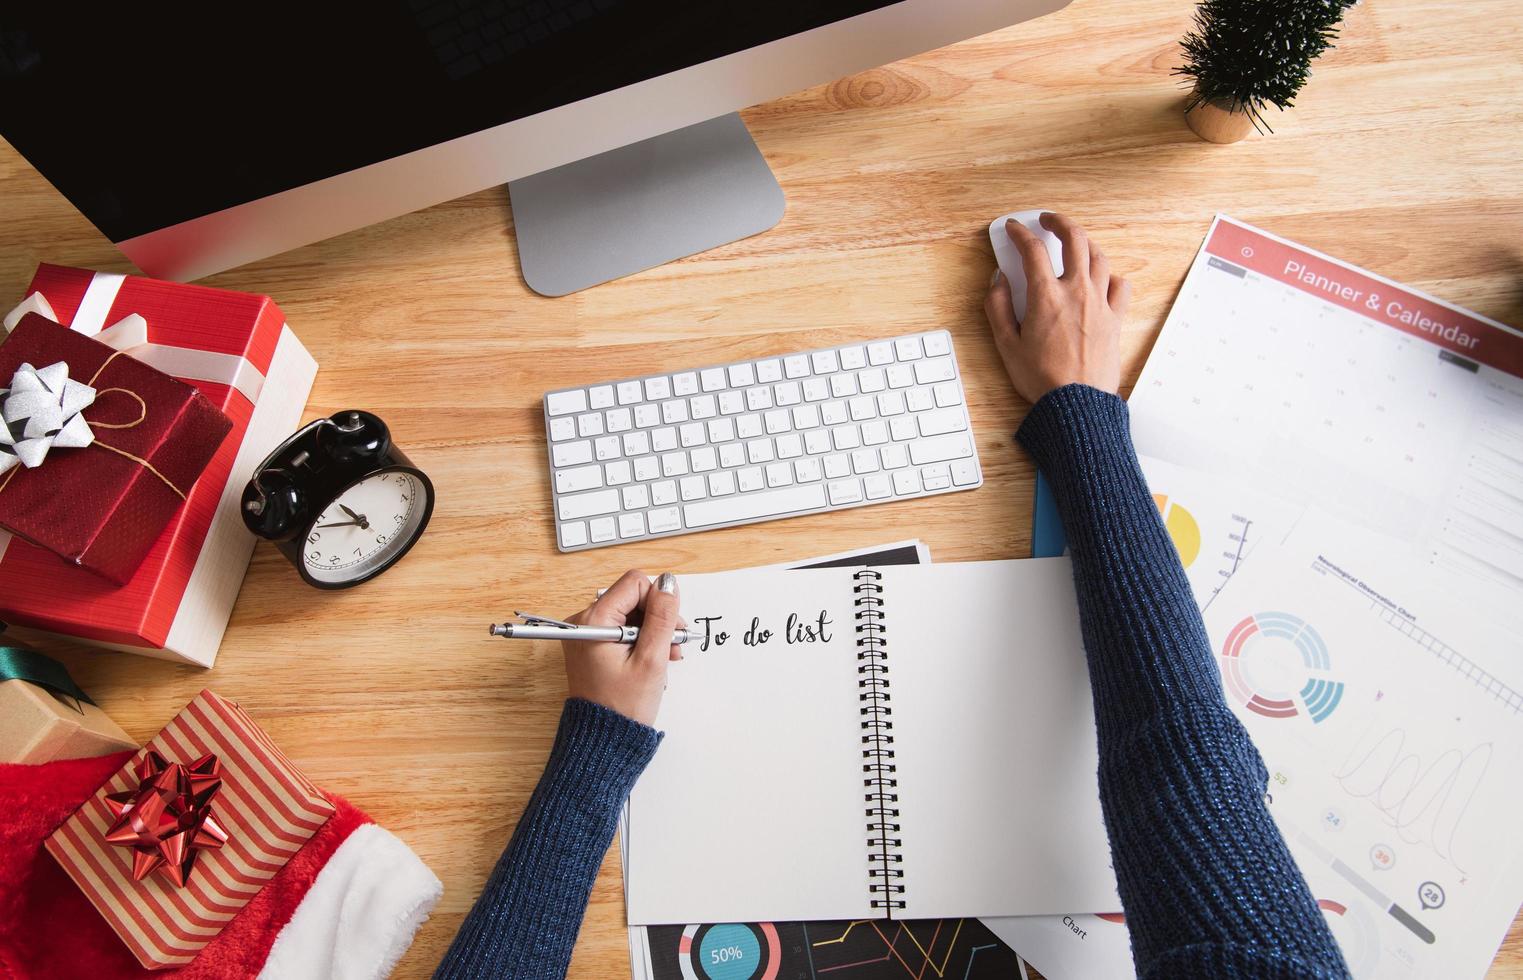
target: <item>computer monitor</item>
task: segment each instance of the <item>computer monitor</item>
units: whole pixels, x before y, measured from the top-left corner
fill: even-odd
[[[724,114],[796,90],[1059,9],[1069,0],[763,0],[374,0],[367,4],[75,5],[17,0],[0,15],[0,133],[145,273],[164,278],[193,279],[509,181],[525,278],[538,292],[559,294],[766,229],[782,217],[782,195],[740,121]]]

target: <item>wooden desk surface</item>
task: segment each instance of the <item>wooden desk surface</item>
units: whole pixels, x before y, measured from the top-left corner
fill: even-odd
[[[1192,14],[1186,0],[1078,1],[1059,14],[750,109],[744,116],[789,197],[784,222],[764,235],[563,299],[532,295],[519,277],[507,194],[490,190],[217,276],[208,284],[274,295],[321,366],[307,417],[355,406],[377,411],[438,486],[438,510],[420,546],[381,579],[348,594],[310,591],[267,544],[257,550],[214,671],[63,646],[53,648],[128,732],[145,740],[204,685],[240,700],[320,785],[344,794],[409,843],[445,882],[445,897],[397,972],[421,977],[436,964],[514,827],[547,753],[565,688],[556,646],[489,643],[483,626],[518,603],[550,613],[572,611],[624,569],[713,571],[920,535],[939,561],[1017,557],[1029,554],[1032,468],[1009,438],[1026,408],[1011,392],[988,339],[980,298],[993,266],[984,228],[993,215],[1029,205],[1064,211],[1083,221],[1137,288],[1124,354],[1127,382],[1134,381],[1213,213],[1223,211],[1513,324],[1523,323],[1523,63],[1523,7],[1514,0],[1369,0],[1349,12],[1343,39],[1275,134],[1223,148],[1199,142],[1182,122],[1177,43]],[[987,482],[980,491],[566,556],[553,547],[539,397],[548,389],[934,327],[955,333]],[[126,261],[9,147],[0,142],[0,306],[18,300],[38,260],[129,272]],[[571,973],[582,978],[628,975],[619,868],[611,859],[598,881]],[[1516,923],[1492,973],[1523,975],[1523,928]]]

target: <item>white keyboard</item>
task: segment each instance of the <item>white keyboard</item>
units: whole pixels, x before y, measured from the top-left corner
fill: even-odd
[[[544,399],[558,544],[566,552],[644,539],[975,488],[983,482],[955,355],[948,332],[936,331],[872,342],[551,392]]]

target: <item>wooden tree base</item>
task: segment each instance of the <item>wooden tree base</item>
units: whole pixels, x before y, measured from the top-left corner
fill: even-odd
[[[1236,142],[1247,136],[1255,128],[1252,119],[1247,112],[1229,111],[1213,103],[1201,101],[1185,113],[1186,120],[1192,130],[1204,140],[1221,144]]]

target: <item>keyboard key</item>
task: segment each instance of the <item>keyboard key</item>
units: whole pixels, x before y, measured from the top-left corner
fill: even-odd
[[[606,409],[615,405],[615,393],[612,385],[602,385],[589,389],[589,406],[594,409]]]
[[[712,395],[702,395],[691,398],[689,403],[690,409],[690,417],[695,420],[706,420],[714,418],[718,414],[717,399]]]
[[[947,489],[951,484],[948,466],[925,467],[921,472],[922,482],[925,491],[933,491]]]
[[[863,347],[859,346],[842,348],[839,352],[839,360],[842,369],[852,371],[858,370],[866,366],[866,357]]]
[[[923,388],[914,388],[906,393],[906,401],[910,411],[924,411],[934,407],[934,396],[931,390]]]
[[[793,380],[776,385],[774,389],[775,399],[775,404],[781,407],[785,407],[797,405],[803,401],[801,385]]]
[[[883,370],[876,368],[873,368],[859,372],[858,377],[859,388],[865,395],[882,391],[886,388],[886,378]]]
[[[605,412],[606,431],[613,433],[621,433],[633,428],[633,412],[628,408],[616,408]]]
[[[650,481],[660,476],[659,462],[655,456],[643,456],[634,460],[634,476],[637,481]]]
[[[883,499],[893,494],[890,476],[880,473],[876,473],[864,478],[863,483],[865,497],[869,500]]]
[[[590,522],[592,542],[606,542],[614,539],[616,535],[616,520],[612,517],[601,517]]]
[[[720,418],[708,422],[707,427],[708,441],[717,444],[735,439],[735,429],[733,420],[729,418]]]
[[[935,400],[938,407],[948,407],[961,404],[963,400],[960,386],[953,382],[935,385],[933,389]]]
[[[647,401],[660,401],[671,397],[671,386],[668,378],[664,376],[652,377],[644,381],[645,396]]]
[[[660,411],[657,405],[646,403],[636,405],[634,412],[635,425],[640,428],[647,428],[661,424]]]
[[[771,408],[773,404],[772,397],[772,390],[768,387],[756,387],[747,390],[746,395],[748,410],[755,412]]]
[[[661,404],[663,420],[666,424],[670,425],[688,421],[688,409],[686,400],[674,400],[665,402]]]
[[[720,413],[727,416],[737,414],[745,410],[745,399],[743,391],[728,390],[720,393],[718,400]]]
[[[644,431],[637,431],[626,434],[622,437],[622,444],[625,456],[631,457],[645,454],[649,452],[649,434]]]
[[[888,424],[879,418],[863,423],[860,430],[863,444],[867,446],[875,446],[889,442]]]
[[[836,352],[832,350],[827,350],[813,353],[811,357],[812,368],[816,374],[831,374],[839,370],[839,366]]]
[[[783,459],[792,459],[804,454],[803,438],[797,433],[788,433],[779,437],[776,441],[776,447],[778,458]]]
[[[938,331],[925,335],[922,340],[926,357],[935,357],[950,354],[951,350],[951,341],[948,333],[944,331]]]
[[[558,500],[558,510],[561,521],[572,520],[602,514],[615,513],[619,508],[619,491],[610,488],[569,496],[561,496]]]
[[[868,361],[871,365],[878,366],[889,364],[894,360],[892,343],[887,341],[868,344],[867,349]]]
[[[762,489],[765,484],[764,478],[760,467],[746,467],[736,472],[739,489],[743,492],[748,492]]]
[[[649,488],[641,484],[634,484],[623,488],[621,492],[622,505],[625,510],[632,510],[643,509],[649,506]]]
[[[626,513],[619,516],[619,537],[624,538],[642,536],[646,533],[644,515],[640,513]]]
[[[854,374],[838,374],[831,377],[831,394],[837,398],[844,398],[858,393]]]
[[[978,467],[975,461],[971,459],[960,459],[951,462],[951,474],[954,485],[965,486],[976,484],[979,479]]]
[[[736,421],[736,432],[738,437],[742,439],[750,439],[763,435],[764,427],[759,415],[752,414],[739,417]]]
[[[632,481],[632,469],[631,462],[627,460],[621,460],[605,464],[605,471],[607,486],[621,486]]]
[[[773,443],[770,439],[763,438],[747,442],[747,454],[749,461],[754,464],[769,462],[775,458]]]
[[[682,452],[673,452],[661,456],[662,475],[667,477],[680,476],[688,473],[688,462],[687,455]]]
[[[581,521],[563,523],[559,528],[561,547],[566,548],[579,547],[587,542],[587,525]]]
[[[654,505],[661,506],[677,502],[677,496],[676,481],[664,480],[651,485],[651,500]]]
[[[802,383],[805,402],[817,402],[829,397],[830,390],[828,381],[823,378],[808,378]]]
[[[756,378],[759,383],[771,384],[782,380],[783,372],[781,361],[777,359],[768,359],[756,363]]]
[[[857,474],[874,473],[880,469],[877,450],[868,448],[855,451],[851,454],[853,471]]]
[[[861,445],[860,437],[857,427],[853,425],[847,425],[832,430],[832,434],[834,445],[837,450],[850,450],[855,449]]]
[[[591,441],[582,440],[576,442],[553,445],[552,452],[553,465],[558,469],[592,462],[593,456]]]
[[[680,445],[686,449],[705,444],[706,429],[702,423],[692,422],[680,426],[678,430]]]
[[[630,405],[640,401],[642,397],[642,387],[638,381],[626,381],[619,383],[616,387],[618,401],[620,405]]]
[[[911,442],[909,446],[911,459],[916,465],[939,462],[973,455],[972,443],[966,433],[957,433]]]
[[[576,436],[576,425],[573,419],[569,417],[551,418],[549,426],[550,437],[553,442],[562,441]]]
[[[908,451],[904,445],[897,443],[888,443],[879,450],[883,468],[889,470],[907,466],[909,462]]]
[[[547,413],[552,417],[583,412],[587,411],[587,401],[585,391],[578,389],[572,391],[552,393],[546,396]]]
[[[734,442],[723,445],[719,448],[721,466],[727,469],[734,469],[745,464],[745,451],[742,443]]]
[[[911,469],[897,470],[892,474],[895,493],[901,496],[920,492],[921,487],[918,471]]]
[[[844,403],[837,401],[831,401],[821,406],[821,417],[825,425],[838,425],[849,421],[849,413]]]
[[[678,441],[675,428],[671,427],[664,427],[653,430],[651,434],[651,444],[653,451],[659,453],[668,452],[678,447]]]
[[[725,372],[723,368],[711,368],[700,371],[700,379],[701,387],[704,392],[720,391],[726,387]]]
[[[910,361],[918,359],[922,356],[922,350],[919,338],[914,336],[898,338],[894,343],[896,356],[899,361]]]
[[[840,505],[859,502],[863,499],[860,482],[854,479],[832,482],[828,484],[829,498],[832,505]]]
[[[706,479],[700,475],[691,475],[680,479],[679,484],[679,490],[682,501],[701,499],[706,495]]]
[[[647,518],[650,533],[655,534],[680,529],[682,525],[679,509],[674,507],[648,511]]]
[[[836,454],[823,457],[823,468],[826,478],[834,480],[850,475],[850,458],[845,454]]]
[[[728,375],[730,386],[738,388],[745,388],[755,384],[755,377],[753,367],[750,363],[743,363],[728,367]]]
[[[917,426],[913,416],[907,415],[900,415],[890,419],[890,429],[891,437],[896,441],[903,441],[915,438],[917,434]]]
[[[768,486],[774,488],[793,484],[793,472],[791,464],[784,462],[775,462],[766,466],[765,470]]]
[[[602,469],[597,464],[585,466],[559,470],[555,474],[556,491],[561,494],[574,493],[603,487]]]
[[[805,433],[805,444],[806,452],[813,455],[829,452],[832,448],[829,430],[820,428],[811,430]]]
[[[913,365],[918,384],[925,385],[948,381],[955,377],[955,372],[950,356],[919,361]]]
[[[887,380],[890,388],[897,389],[910,387],[914,382],[913,370],[909,365],[901,364],[893,364],[886,369]]]
[[[715,469],[719,466],[717,451],[713,446],[705,446],[691,451],[690,456],[691,470],[696,473],[704,473]]]
[[[800,405],[792,410],[793,427],[800,430],[814,428],[820,426],[820,419],[818,408],[813,405]]]
[[[825,506],[825,493],[821,484],[806,484],[765,492],[705,501],[689,505],[684,508],[687,525],[692,528],[751,520],[816,509]]]
[[[807,377],[810,373],[809,366],[809,358],[805,355],[793,355],[783,359],[785,377],[795,379]]]
[[[696,372],[685,372],[672,376],[672,393],[677,396],[684,397],[696,394],[699,389],[699,381]]]
[[[863,421],[876,417],[876,400],[869,396],[860,396],[849,400],[848,406],[852,421]]]
[[[605,436],[594,439],[594,450],[595,458],[601,461],[619,458],[620,454],[620,439],[616,436]]]
[[[775,410],[764,413],[763,419],[766,432],[773,435],[789,431],[791,424],[791,414],[785,410]]]
[[[885,392],[877,396],[879,415],[887,417],[902,414],[906,411],[903,396],[898,392]]]
[[[936,436],[951,432],[958,432],[967,428],[967,419],[965,411],[960,407],[955,407],[924,412],[916,416],[922,436]]]
[[[730,471],[718,471],[708,475],[709,492],[711,496],[722,496],[732,494],[736,492],[735,474]]]

